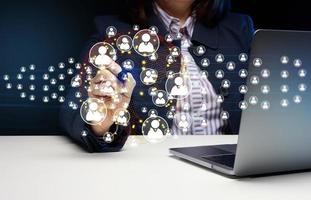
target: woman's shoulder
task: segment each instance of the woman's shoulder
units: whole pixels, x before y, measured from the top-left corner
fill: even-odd
[[[253,21],[251,17],[249,15],[232,12],[230,12],[223,18],[224,19],[220,21],[220,25],[221,25],[225,27],[230,28],[230,27],[236,30],[237,28],[241,30],[249,29],[253,29],[254,27]]]

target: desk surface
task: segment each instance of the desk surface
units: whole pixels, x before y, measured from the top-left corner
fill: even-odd
[[[63,200],[100,200],[131,199],[135,200],[188,199],[236,199],[240,200],[271,199],[310,199],[309,191],[311,180],[311,173],[301,173],[257,178],[229,179],[211,172],[205,169],[169,156],[168,148],[173,147],[231,143],[236,143],[237,136],[184,136],[177,138],[170,138],[161,144],[147,144],[142,137],[136,136],[129,139],[124,150],[119,153],[87,154],[66,138],[62,136],[5,136],[0,138],[0,199],[7,200]]]

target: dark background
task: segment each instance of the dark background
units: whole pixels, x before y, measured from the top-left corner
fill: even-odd
[[[29,0],[0,0],[0,77],[7,73],[12,75],[16,74],[20,66],[27,66],[30,64],[36,64],[38,69],[45,69],[50,65],[56,65],[61,61],[66,61],[68,57],[78,57],[84,43],[93,31],[93,20],[95,16],[100,15],[118,13],[122,4],[122,0],[105,1],[103,0],[82,0],[78,1],[44,0],[39,1]],[[19,93],[15,94],[8,92],[4,89],[4,81],[0,79],[0,133],[18,134],[31,133],[44,133],[49,134],[59,132],[57,120],[58,108],[52,105],[46,106],[29,104],[19,98]],[[308,10],[309,6],[307,1],[279,1],[253,0],[249,1],[241,0],[232,0],[233,11],[249,14],[253,18],[256,28],[307,30],[311,30],[311,14]]]

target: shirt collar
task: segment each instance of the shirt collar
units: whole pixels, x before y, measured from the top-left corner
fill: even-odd
[[[195,17],[193,15],[188,17],[183,25],[184,26],[180,26],[180,21],[179,19],[172,16],[171,16],[166,12],[156,3],[154,3],[154,11],[163,22],[166,29],[170,32],[175,32],[180,30],[181,29],[185,28],[186,29],[189,36],[191,37],[193,33],[195,21]],[[172,30],[172,27],[175,27],[175,29],[177,28],[178,30]]]

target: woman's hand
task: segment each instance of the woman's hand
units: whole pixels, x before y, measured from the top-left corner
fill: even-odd
[[[115,111],[121,108],[127,108],[129,104],[131,99],[132,93],[136,85],[136,82],[131,73],[127,73],[127,78],[123,83],[117,78],[118,74],[122,71],[121,67],[115,62],[111,59],[111,63],[103,69],[98,71],[97,75],[91,80],[90,86],[91,90],[87,93],[90,98],[96,98],[100,99],[104,101],[107,107],[107,114],[105,120],[99,124],[91,126],[94,132],[97,136],[103,136],[110,128],[114,124],[113,118]],[[106,87],[105,86],[111,89],[112,92],[103,91],[102,87]]]

